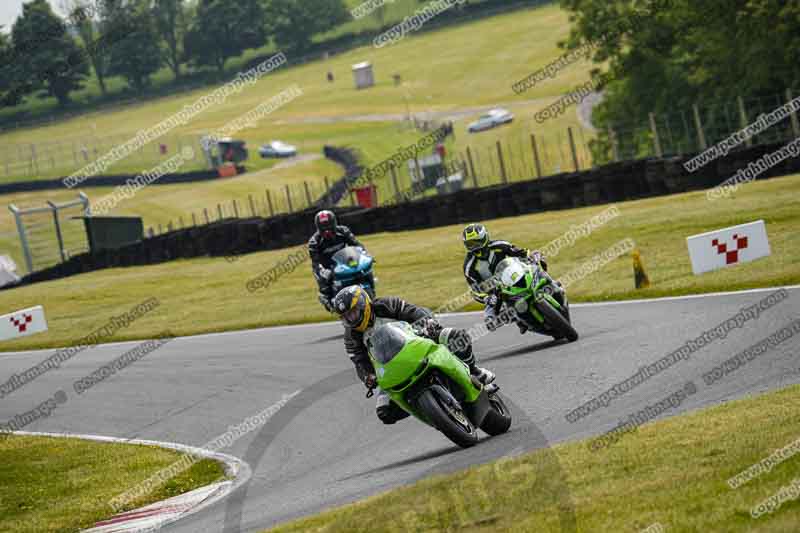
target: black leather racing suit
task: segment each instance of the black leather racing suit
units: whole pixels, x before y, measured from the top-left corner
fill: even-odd
[[[531,252],[526,249],[518,247],[507,241],[497,240],[491,242],[477,253],[468,252],[464,261],[464,274],[467,282],[472,292],[473,298],[478,302],[485,305],[485,318],[487,323],[495,320],[500,309],[500,302],[495,298],[490,297],[491,291],[487,283],[493,276],[497,265],[504,259],[508,257],[526,258]],[[547,271],[547,265],[543,256],[540,261],[543,269]]]
[[[372,311],[375,317],[375,324],[381,319],[407,322],[414,325],[419,335],[441,344],[446,344],[450,351],[470,367],[472,372],[475,367],[475,358],[473,353],[471,339],[466,330],[451,328],[442,328],[429,309],[412,304],[397,297],[377,297],[372,303]],[[364,342],[364,334],[346,326],[344,340],[345,348],[356,369],[359,379],[366,384],[368,376],[374,375],[374,370]],[[409,415],[390,400],[385,393],[379,392],[377,400],[378,415],[384,423],[391,424]],[[388,409],[381,408],[388,405]]]
[[[323,238],[320,232],[316,231],[309,240],[308,247],[313,275],[318,284],[320,294],[329,300],[333,298],[333,276],[331,270],[333,266],[332,256],[346,246],[353,246],[364,247],[347,226],[337,225],[334,236],[328,239]]]

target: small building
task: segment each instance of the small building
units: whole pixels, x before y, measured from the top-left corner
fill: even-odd
[[[353,73],[356,89],[362,89],[374,86],[374,77],[371,63],[367,62],[362,62],[352,66]]]

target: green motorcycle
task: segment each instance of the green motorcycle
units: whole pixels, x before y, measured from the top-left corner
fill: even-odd
[[[445,346],[418,335],[410,324],[403,322],[391,322],[377,326],[365,336],[365,342],[376,373],[378,386],[402,409],[416,418],[440,431],[457,445],[467,448],[478,443],[478,428],[493,436],[505,433],[510,428],[511,418],[510,413],[494,384],[484,386],[470,374],[468,367]],[[371,389],[367,395],[372,396]]]
[[[565,338],[571,342],[576,341],[579,336],[571,323],[568,300],[564,289],[559,285],[544,271],[536,260],[527,262],[515,257],[507,257],[500,262],[495,269],[495,277],[500,298],[507,307],[515,310],[518,320],[522,320],[530,330],[559,339]]]

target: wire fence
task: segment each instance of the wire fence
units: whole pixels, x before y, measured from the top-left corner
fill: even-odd
[[[259,194],[250,194],[246,197],[233,199],[193,210],[183,216],[161,223],[149,226],[145,233],[145,237],[151,237],[171,231],[214,223],[228,219],[258,217],[265,218],[307,210],[318,205],[318,200],[331,186],[331,180],[326,177],[324,181],[290,183],[278,188],[265,188],[264,192]],[[342,205],[356,205],[355,195],[351,193]]]
[[[94,136],[21,144],[0,144],[0,183],[17,181],[21,178],[33,178],[38,179],[63,177],[72,173],[100,158],[116,147],[130,140],[131,135],[114,135],[112,136]],[[108,171],[113,174],[136,173],[153,168],[181,151],[186,146],[192,147],[196,154],[202,154],[199,136],[167,136],[158,142],[146,145],[116,165],[112,166]],[[199,157],[185,167],[186,171],[207,168],[206,162]]]
[[[593,157],[600,163],[645,157],[676,156],[703,151],[758,120],[761,115],[772,113],[798,96],[797,92],[787,88],[784,94],[744,98],[701,106],[697,105],[669,113],[651,114],[643,124],[615,124],[600,131],[597,140],[591,145]],[[746,142],[746,146],[781,142],[800,137],[800,129],[796,112],[754,136]]]

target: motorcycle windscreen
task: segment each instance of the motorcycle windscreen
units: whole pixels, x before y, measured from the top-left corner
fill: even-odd
[[[503,286],[524,288],[526,285],[525,275],[527,274],[528,270],[524,264],[518,259],[509,257],[500,261],[495,270],[495,274],[497,278]]]
[[[352,268],[358,266],[361,253],[358,247],[348,246],[335,253],[332,258],[335,263]]]
[[[394,322],[377,327],[368,340],[370,354],[381,364],[385,365],[401,352],[408,342],[412,340],[416,337],[411,329],[410,325],[404,322]]]

